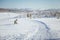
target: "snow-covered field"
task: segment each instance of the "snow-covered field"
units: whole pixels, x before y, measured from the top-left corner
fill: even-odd
[[[60,38],[60,19],[52,18],[42,18],[38,19],[33,19],[36,20],[41,21],[45,23],[49,29],[50,35],[51,33],[51,37],[52,39],[56,38],[54,39],[59,38]]]
[[[0,40],[60,40],[60,19],[52,18],[35,18],[37,19],[30,18],[32,19],[28,18],[16,18],[14,17],[19,16],[19,14],[13,13],[0,13]],[[14,24],[14,20],[17,19],[18,19],[17,24]]]

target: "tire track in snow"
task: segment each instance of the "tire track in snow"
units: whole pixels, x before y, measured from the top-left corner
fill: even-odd
[[[46,30],[48,34],[47,35],[49,34],[49,39],[51,39],[52,35],[51,37],[50,29],[47,25],[47,24],[44,23],[44,22],[36,20],[34,20],[34,21],[39,23],[40,25],[40,23],[44,25],[44,27],[48,30]],[[40,30],[40,27],[39,28]],[[48,38],[47,37],[47,39],[48,39]]]

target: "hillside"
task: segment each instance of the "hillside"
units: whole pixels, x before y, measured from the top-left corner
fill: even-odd
[[[59,40],[60,38],[60,19],[52,18],[30,18],[32,19],[28,18],[16,18],[14,17],[19,15],[20,14],[10,13],[9,15],[12,17],[8,17],[8,14],[7,16],[8,13],[0,13],[1,17],[0,15],[0,40],[38,40],[36,39],[41,40],[48,40],[46,39],[51,40],[49,39],[54,40]],[[17,19],[18,20],[16,25],[15,23],[14,25],[14,20]],[[4,15],[5,15],[5,16],[4,17]]]

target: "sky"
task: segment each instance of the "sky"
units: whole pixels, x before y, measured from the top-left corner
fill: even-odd
[[[0,8],[19,8],[17,9],[25,8],[38,9],[59,9],[60,7],[60,0],[0,0]]]

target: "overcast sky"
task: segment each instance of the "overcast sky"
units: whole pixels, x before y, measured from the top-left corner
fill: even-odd
[[[49,9],[54,8],[52,9],[57,8],[55,9],[60,8],[60,0],[0,0],[0,8],[18,8],[18,9],[22,8],[26,8],[39,9]]]

